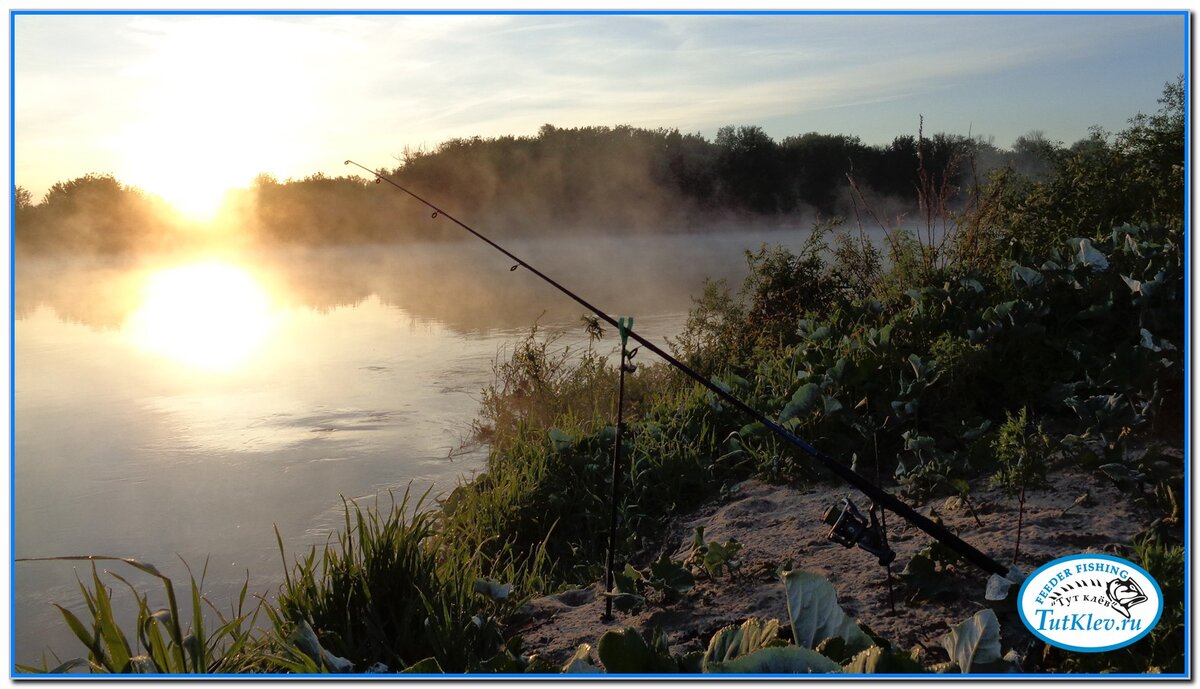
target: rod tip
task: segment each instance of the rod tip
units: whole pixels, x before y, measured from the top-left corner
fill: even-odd
[[[344,165],[348,165],[351,164],[352,161],[348,159],[344,161]]]

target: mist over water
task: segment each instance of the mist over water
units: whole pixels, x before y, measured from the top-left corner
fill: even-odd
[[[576,347],[588,341],[578,321],[583,309],[481,242],[414,242],[384,245],[110,257],[70,256],[19,257],[16,263],[16,557],[100,554],[134,557],[154,564],[173,577],[187,577],[180,556],[198,572],[210,556],[206,592],[218,604],[235,597],[249,571],[251,592],[273,594],[283,572],[271,525],[278,526],[289,556],[325,541],[341,524],[342,497],[371,502],[390,491],[441,494],[484,466],[487,449],[471,443],[471,424],[494,359],[535,323]],[[639,333],[660,343],[681,331],[691,301],[708,277],[738,285],[747,270],[743,251],[765,243],[798,246],[809,236],[807,227],[788,230],[504,240],[505,246],[611,315],[635,315]],[[89,575],[78,563],[20,563],[16,569],[17,661],[37,663],[48,647],[66,659],[82,652],[51,603],[81,609],[75,574]],[[617,346],[614,332],[597,345],[605,353]]]

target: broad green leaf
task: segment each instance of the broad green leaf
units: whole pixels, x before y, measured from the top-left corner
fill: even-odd
[[[964,278],[959,281],[962,286],[976,293],[984,293],[984,286],[977,280],[969,278]]]
[[[991,601],[1002,601],[1007,599],[1011,590],[1014,585],[1018,585],[1025,579],[1025,575],[1017,568],[1011,567],[1006,576],[1001,576],[997,574],[992,574],[988,580],[985,593],[985,599]]]
[[[827,379],[837,382],[841,381],[844,377],[848,362],[846,358],[842,357],[837,360],[834,366],[829,368],[826,374]]]
[[[619,592],[613,593],[602,592],[600,595],[604,597],[611,598],[614,606],[620,611],[626,613],[635,613],[640,610],[644,605],[646,600],[644,596],[634,593]]]
[[[519,657],[505,650],[498,653],[491,658],[481,663],[480,668],[483,672],[492,673],[513,674],[525,672],[529,664]]]
[[[1159,338],[1155,336],[1143,327],[1140,331],[1141,339],[1141,346],[1155,352],[1160,352],[1166,350],[1174,351],[1177,348],[1171,343],[1165,339]]]
[[[306,620],[301,619],[297,622],[293,631],[288,640],[289,643],[315,662],[321,662],[321,655],[323,650],[315,633],[312,628]]]
[[[579,647],[575,653],[561,668],[561,673],[566,674],[594,674],[604,672],[594,664],[591,659],[592,645],[583,642]]]
[[[905,431],[902,435],[905,441],[905,450],[912,451],[931,451],[935,449],[935,442],[932,437],[917,434],[913,431]]]
[[[620,572],[614,572],[614,582],[616,590],[620,593],[625,594],[637,594],[636,582],[643,579],[642,574],[630,564],[626,564],[624,570]]]
[[[558,428],[551,428],[546,434],[551,441],[553,447],[556,452],[562,452],[570,448],[573,442],[570,435]]]
[[[764,647],[778,637],[779,621],[774,619],[764,621],[751,617],[740,626],[730,625],[719,630],[711,639],[704,656],[704,666],[714,663],[722,663],[747,655]]]
[[[481,578],[477,578],[473,586],[474,592],[482,594],[496,601],[503,601],[508,599],[512,592],[513,588],[512,584],[503,584],[489,579]]]
[[[894,651],[887,651],[878,646],[873,646],[855,655],[843,668],[846,674],[881,674],[922,673],[926,672],[923,666],[908,655],[901,654]]]
[[[716,663],[706,667],[706,672],[730,674],[794,674],[817,673],[824,674],[839,673],[843,670],[837,663],[809,648],[788,645],[780,647],[767,647],[725,663]]]
[[[673,673],[679,671],[679,662],[670,655],[665,636],[659,629],[655,629],[650,644],[633,627],[627,627],[619,631],[611,629],[602,636],[597,646],[597,654],[607,673]]]
[[[754,435],[760,434],[765,430],[765,426],[760,422],[756,421],[742,427],[738,432],[738,435],[743,438],[750,437]]]
[[[782,411],[778,421],[782,423],[806,413],[811,410],[822,397],[820,386],[814,383],[806,383],[797,390]]]
[[[824,402],[824,412],[827,416],[843,409],[843,405],[836,397],[830,396],[824,396],[823,400]]]
[[[826,639],[817,644],[814,650],[837,663],[842,664],[849,660],[849,655],[846,649],[846,641],[837,635]]]
[[[685,593],[693,587],[695,582],[693,575],[679,563],[671,560],[665,553],[661,559],[650,566],[650,579],[648,583],[660,588],[666,587],[680,594]]]
[[[1042,274],[1034,269],[1019,265],[1014,265],[1011,272],[1013,280],[1022,282],[1026,285],[1031,287],[1038,286],[1044,283],[1044,278]]]
[[[597,648],[597,654],[607,673],[613,674],[622,673],[646,673],[653,662],[653,654],[637,630],[631,627],[627,627],[619,631],[611,629],[600,638]]]
[[[697,674],[705,672],[703,663],[704,653],[700,651],[693,651],[681,657],[676,656],[676,660],[678,665],[678,672],[685,674]]]
[[[736,539],[729,539],[723,544],[713,541],[707,544],[704,559],[704,568],[715,577],[723,567],[731,572],[739,564],[735,558],[742,546]]]
[[[1098,250],[1093,245],[1090,239],[1084,238],[1071,239],[1071,244],[1079,249],[1075,259],[1078,264],[1086,265],[1096,272],[1103,272],[1108,269],[1109,263],[1106,257]]]
[[[429,657],[409,666],[400,672],[404,674],[444,674],[444,672],[435,658]]]
[[[321,658],[324,665],[329,671],[337,673],[348,673],[353,670],[354,664],[347,659],[333,654],[326,649],[322,649],[321,654]]]
[[[928,548],[914,555],[909,561],[900,576],[916,597],[921,600],[927,600],[952,589],[952,585],[945,574],[938,571],[931,553]]]
[[[846,615],[839,605],[833,585],[824,577],[800,570],[793,570],[783,575],[788,607],[794,642],[798,645],[811,649],[826,638],[838,636],[846,640],[849,652],[856,652],[872,645],[872,641],[861,629],[855,619]]]
[[[963,673],[977,672],[982,671],[982,666],[990,666],[1002,660],[999,623],[995,614],[991,609],[984,609],[955,626],[941,638],[941,644],[947,651],[952,662],[956,664]]]

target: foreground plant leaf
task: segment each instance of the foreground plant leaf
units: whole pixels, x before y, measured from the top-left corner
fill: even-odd
[[[496,601],[504,601],[508,599],[513,590],[512,584],[503,584],[489,579],[481,578],[477,578],[473,585],[473,590],[477,593],[482,594]]]
[[[926,672],[923,666],[910,656],[876,646],[872,646],[856,655],[843,667],[845,673],[852,674],[882,674],[905,673],[922,673]]]
[[[1008,598],[1012,586],[1018,585],[1025,580],[1025,574],[1015,567],[1011,567],[1005,578],[993,573],[988,580],[985,595],[985,599],[991,601],[1002,601]]]
[[[814,407],[816,403],[822,399],[821,387],[814,383],[806,383],[795,392],[780,414],[779,423],[783,423],[793,418],[804,414]]]
[[[444,674],[444,672],[435,658],[429,657],[411,665],[401,671],[401,674]]]
[[[941,644],[947,651],[952,662],[956,664],[962,673],[981,672],[995,672],[1003,669],[999,622],[994,612],[990,609],[984,609],[967,619],[952,627],[950,631],[941,638]]]
[[[870,647],[874,643],[862,630],[855,619],[847,616],[838,603],[836,593],[831,583],[822,576],[800,570],[793,570],[782,575],[785,589],[794,642],[799,646],[810,649],[827,638],[836,636],[845,640],[847,652],[853,653]]]
[[[307,621],[300,619],[288,641],[308,657],[322,666],[330,672],[343,673],[350,672],[353,668],[353,663],[347,659],[333,654],[322,647],[314,631]]]
[[[593,662],[591,658],[592,646],[586,643],[582,643],[573,656],[562,666],[561,671],[564,674],[592,674],[603,673],[603,670],[597,667]]]
[[[740,626],[730,625],[719,630],[712,638],[704,655],[703,666],[707,668],[710,664],[723,663],[747,655],[767,646],[778,639],[779,621],[774,619],[764,621],[751,617]]]
[[[650,565],[650,578],[647,583],[662,590],[670,590],[678,594],[687,593],[694,585],[695,581],[693,575],[679,563],[671,560],[665,553],[660,560]]]
[[[679,663],[670,655],[665,639],[660,630],[655,630],[652,641],[649,645],[639,632],[630,626],[620,630],[611,630],[602,636],[597,646],[597,654],[607,673],[613,674],[624,673],[672,673],[679,672]]]
[[[826,674],[843,672],[840,665],[811,649],[797,646],[766,647],[747,655],[728,662],[706,665],[706,672],[729,674],[794,674],[817,673]]]

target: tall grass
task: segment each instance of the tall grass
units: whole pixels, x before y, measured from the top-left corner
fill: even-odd
[[[519,442],[524,428],[550,428],[558,426],[577,426],[593,430],[611,423],[616,405],[616,368],[597,347],[607,334],[599,323],[584,318],[589,338],[587,345],[574,347],[562,343],[564,332],[545,332],[536,322],[526,335],[498,354],[492,365],[493,379],[483,390],[479,413],[473,425],[477,438],[490,442],[495,454],[504,452],[515,442]],[[668,367],[659,365],[639,366],[638,371],[627,379],[626,404],[634,415],[666,390],[679,387],[684,378]]]
[[[79,578],[79,587],[88,612],[84,619],[62,606],[56,605],[68,627],[88,651],[87,656],[58,661],[54,668],[44,662],[41,667],[17,665],[18,671],[26,673],[64,673],[83,667],[95,674],[208,674],[270,671],[266,650],[271,641],[256,625],[263,608],[262,598],[251,608],[247,608],[248,578],[236,602],[226,614],[201,594],[207,565],[198,583],[188,566],[191,610],[189,615],[179,604],[173,582],[152,565],[132,559],[104,556],[76,556],[53,558],[33,558],[19,561],[43,560],[86,561],[91,562],[91,579],[86,583]],[[110,570],[105,573],[127,588],[135,600],[137,608],[136,622],[129,634],[118,621],[113,606],[113,592],[97,571],[96,563],[103,561],[117,562],[156,578],[161,582],[167,602],[166,608],[152,608],[148,595],[123,576]],[[212,618],[205,614],[206,607],[215,617],[215,628]]]
[[[494,621],[514,605],[517,599],[498,601],[477,590],[482,571],[480,554],[437,532],[438,516],[426,506],[426,495],[411,504],[407,490],[398,503],[392,494],[390,504],[366,509],[351,501],[344,504],[344,527],[332,542],[296,560],[287,573],[278,600],[278,617],[294,624],[305,622],[315,631],[322,649],[352,662],[360,670],[380,662],[396,671],[432,657],[445,672],[466,672],[497,653],[503,640]],[[538,567],[536,550],[526,568],[535,574]]]

